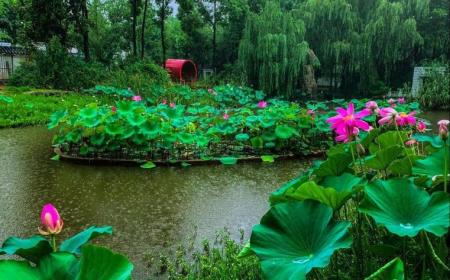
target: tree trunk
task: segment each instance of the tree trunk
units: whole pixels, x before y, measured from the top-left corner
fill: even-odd
[[[213,5],[213,23],[212,21],[213,32],[212,53],[213,51],[212,58],[212,63],[213,69],[215,72],[216,64],[216,32],[217,28],[216,9],[216,5],[217,1],[215,0],[214,0]]]
[[[137,17],[137,0],[132,0],[132,44],[133,54],[136,58],[137,54],[136,35]]]
[[[165,25],[166,9],[166,5],[165,0],[164,3],[162,5],[160,13],[160,21],[161,19],[160,26],[161,37],[162,55],[162,65],[164,66],[166,58],[166,53],[165,34]]]
[[[145,0],[144,5],[143,18],[141,32],[141,57],[142,61],[144,59],[145,51],[145,28],[147,12],[148,4],[148,0]]]
[[[82,11],[82,28],[83,46],[84,58],[86,62],[90,62],[90,54],[89,35],[89,24],[88,19],[89,21],[88,14],[87,2],[86,0],[82,0],[81,13]]]

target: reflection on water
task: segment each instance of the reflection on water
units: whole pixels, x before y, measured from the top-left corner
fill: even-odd
[[[438,127],[437,122],[440,120],[444,119],[449,120],[450,118],[450,112],[446,111],[434,111],[430,112],[425,112],[421,113],[419,117],[423,118],[430,122],[432,128],[434,132],[437,132],[438,131]]]
[[[268,194],[286,181],[298,175],[304,165],[301,161],[286,161],[273,164],[241,164],[234,166],[198,166],[186,168],[159,168],[147,170],[134,167],[106,166],[87,166],[48,160],[52,155],[50,134],[44,127],[0,130],[0,241],[11,235],[26,237],[37,233],[41,207],[46,203],[51,202],[59,209],[64,221],[63,238],[68,233],[74,233],[90,225],[111,225],[114,229],[113,236],[99,240],[100,244],[108,246],[117,251],[127,254],[135,265],[135,278],[141,279],[149,276],[144,268],[143,256],[148,252],[156,255],[169,249],[164,247],[183,242],[190,236],[197,225],[198,239],[214,238],[214,232],[227,226],[237,239],[238,229],[243,228],[248,236],[253,224],[257,223],[262,215],[267,209]]]

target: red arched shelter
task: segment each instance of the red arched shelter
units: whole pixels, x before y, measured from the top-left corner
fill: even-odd
[[[180,82],[195,82],[197,79],[197,68],[194,62],[190,60],[182,59],[167,59],[165,63],[165,67],[167,71],[168,71],[172,79],[172,80]]]

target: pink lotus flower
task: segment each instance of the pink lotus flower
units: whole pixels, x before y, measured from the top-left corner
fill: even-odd
[[[424,122],[420,121],[419,121],[417,125],[417,128],[418,132],[423,133],[426,131],[426,124]]]
[[[356,127],[351,128],[353,129],[348,128],[337,136],[338,137],[335,137],[336,142],[342,142],[346,143],[350,141],[359,134],[359,129]]]
[[[378,115],[380,110],[379,109],[377,103],[374,101],[368,101],[365,105],[366,109],[370,110],[371,112],[376,114]]]
[[[161,104],[166,105],[167,104],[167,100],[166,99],[162,99],[164,100],[161,102]]]
[[[415,113],[414,111],[407,114],[404,112],[400,112],[396,117],[396,121],[397,125],[402,126],[411,125],[415,125],[416,123],[416,118],[414,117]]]
[[[336,109],[338,115],[327,119],[326,122],[331,124],[331,129],[336,130],[337,133],[341,132],[346,131],[346,128],[351,128],[350,130],[351,132],[353,127],[357,127],[365,131],[370,130],[370,125],[366,122],[360,119],[370,115],[370,110],[365,109],[355,114],[354,109],[354,103],[349,103],[347,109],[341,108],[340,107]]]
[[[208,92],[211,94],[216,96],[217,94],[214,90],[210,88],[209,90],[208,88]]]
[[[383,108],[380,110],[380,114],[381,118],[378,122],[380,125],[389,124],[394,123],[392,122],[396,120],[396,116],[398,115],[398,112],[394,109],[389,107],[387,108]]]
[[[388,102],[392,108],[396,107],[396,104],[394,99],[390,98],[388,101]]]
[[[397,100],[398,103],[400,104],[404,104],[405,102],[405,98],[403,97],[399,97]]]
[[[448,126],[450,123],[450,121],[448,120],[441,120],[437,123],[439,126],[439,134],[441,138],[441,139],[445,141],[448,137]]]
[[[223,114],[223,119],[226,120],[228,120],[230,116],[226,113]]]
[[[307,114],[312,116],[315,115],[315,111],[313,110],[307,110]]]
[[[142,99],[140,95],[136,95],[132,97],[132,100],[135,101],[141,101]]]
[[[173,102],[170,102],[169,107],[171,108],[175,108],[176,106],[177,105]]]
[[[60,216],[56,208],[51,204],[46,204],[43,208],[41,214],[41,220],[43,228],[38,228],[39,232],[43,235],[50,235],[59,234],[61,231],[63,227],[63,221]]]
[[[115,113],[117,112],[117,108],[114,106],[112,106],[111,109],[112,112]]]
[[[259,101],[257,105],[258,107],[258,108],[262,109],[267,107],[267,102],[265,101]]]
[[[410,146],[412,146],[418,143],[415,139],[411,139],[407,141],[406,140],[405,145]]]

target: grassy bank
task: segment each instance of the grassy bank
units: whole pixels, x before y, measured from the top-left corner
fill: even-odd
[[[69,112],[74,111],[91,103],[100,103],[104,104],[109,102],[110,98],[106,96],[92,96],[85,94],[73,92],[48,89],[36,89],[28,87],[5,87],[0,89],[0,128],[26,126],[40,124],[46,124],[50,116],[54,111],[67,109]]]

